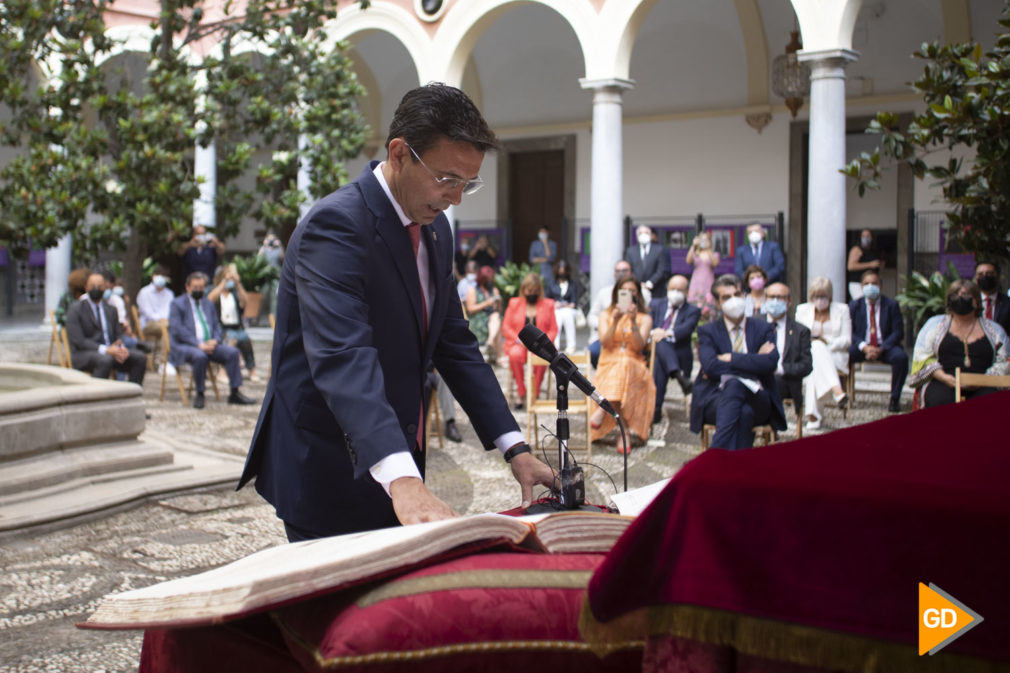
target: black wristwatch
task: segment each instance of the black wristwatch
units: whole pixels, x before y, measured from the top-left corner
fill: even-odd
[[[504,459],[506,463],[510,463],[515,456],[524,453],[531,453],[532,451],[530,446],[526,443],[522,443],[512,447],[503,454]]]

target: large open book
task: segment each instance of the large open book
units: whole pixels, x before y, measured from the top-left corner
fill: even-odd
[[[80,626],[89,628],[124,629],[213,624],[415,568],[439,560],[502,544],[530,551],[546,553],[587,553],[608,551],[634,518],[615,514],[573,511],[522,517],[485,514],[409,526],[384,529],[288,544],[266,549],[229,564],[199,574],[105,597],[97,610]]]

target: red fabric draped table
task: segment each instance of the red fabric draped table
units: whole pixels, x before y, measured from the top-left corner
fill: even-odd
[[[1010,408],[1010,392],[1000,392],[956,405],[928,409],[793,442],[734,452],[712,449],[685,465],[606,557],[589,582],[590,621],[601,627],[621,616],[628,627],[648,630],[644,669],[669,671],[946,670],[1010,670],[1010,435],[1006,415]],[[917,656],[918,583],[933,583],[980,614],[985,621],[933,656]]]

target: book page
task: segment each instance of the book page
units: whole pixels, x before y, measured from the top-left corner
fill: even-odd
[[[635,516],[639,515],[666,486],[670,482],[669,478],[640,488],[625,492],[614,494],[611,498],[621,515]]]
[[[520,517],[522,521],[527,521],[536,526],[536,537],[547,551],[554,553],[604,553],[610,550],[634,518],[605,512],[573,511],[562,511],[546,514],[542,514]]]

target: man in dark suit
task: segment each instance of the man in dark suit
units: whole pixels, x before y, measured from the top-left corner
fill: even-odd
[[[239,488],[254,477],[257,491],[274,505],[291,541],[452,517],[454,512],[424,486],[424,386],[426,370],[433,364],[469,417],[483,447],[500,451],[521,486],[523,505],[529,505],[535,484],[554,486],[553,472],[530,453],[491,368],[486,364],[462,314],[453,273],[453,238],[444,210],[481,186],[478,173],[486,151],[498,143],[470,98],[454,87],[434,83],[409,91],[397,106],[387,138],[385,162],[372,162],[356,180],[317,202],[298,225],[290,239],[280,281],[271,377]]]
[[[203,409],[205,402],[205,381],[208,362],[213,361],[224,365],[230,384],[229,404],[254,404],[253,400],[241,393],[242,377],[238,350],[222,342],[222,332],[213,303],[205,297],[205,290],[208,279],[202,272],[192,272],[186,280],[186,292],[172,300],[169,313],[170,358],[175,366],[188,362],[192,369],[195,388],[194,408]]]
[[[655,354],[653,375],[656,388],[656,401],[653,423],[658,423],[662,417],[662,406],[668,381],[671,377],[676,378],[684,394],[690,394],[692,387],[690,376],[693,365],[692,337],[700,317],[700,308],[686,302],[688,279],[681,275],[675,275],[668,280],[666,297],[652,299],[650,306],[653,326],[652,341],[656,350]]]
[[[723,317],[698,328],[698,351],[701,369],[695,381],[691,405],[690,430],[698,434],[706,423],[716,425],[716,431],[710,442],[711,447],[730,449],[748,448],[753,445],[753,426],[770,423],[775,430],[785,430],[786,422],[774,376],[779,357],[772,325],[762,320],[745,318],[743,300],[738,279],[730,274],[717,278],[711,291]]]
[[[650,227],[643,225],[636,228],[636,244],[629,246],[625,254],[625,259],[631,265],[632,273],[641,283],[643,287],[643,298],[651,300],[653,290],[659,293],[670,275],[670,265],[669,254],[666,248],[652,240],[652,231]]]
[[[979,261],[976,266],[974,280],[980,287],[982,303],[981,308],[983,317],[996,322],[1002,326],[1005,332],[1010,336],[1010,298],[1003,292],[999,282],[997,267],[993,263],[985,261]]]
[[[777,243],[766,241],[766,233],[762,223],[755,222],[747,226],[747,242],[737,248],[734,263],[735,273],[738,278],[743,278],[745,269],[752,264],[760,266],[766,271],[768,283],[784,281],[785,266],[784,259],[781,249]]]
[[[146,356],[140,351],[127,349],[122,342],[122,333],[116,309],[104,302],[105,280],[102,274],[96,273],[88,277],[85,296],[73,303],[67,313],[66,326],[72,366],[76,369],[91,372],[94,378],[108,378],[113,369],[127,373],[130,382],[142,384],[146,368]]]
[[[904,332],[902,316],[897,302],[881,294],[879,276],[875,270],[866,270],[861,277],[863,296],[849,303],[852,326],[852,342],[849,349],[850,362],[877,361],[890,365],[892,370],[890,398],[888,410],[892,412],[900,412],[900,396],[908,371],[908,358],[902,345]]]
[[[797,415],[797,423],[802,422],[803,408],[803,379],[812,372],[811,336],[809,328],[794,321],[788,314],[791,302],[791,294],[789,288],[783,283],[774,283],[766,289],[766,298],[764,306],[770,324],[774,325],[776,337],[776,346],[780,354],[779,361],[775,371],[775,379],[782,398],[792,398]]]

